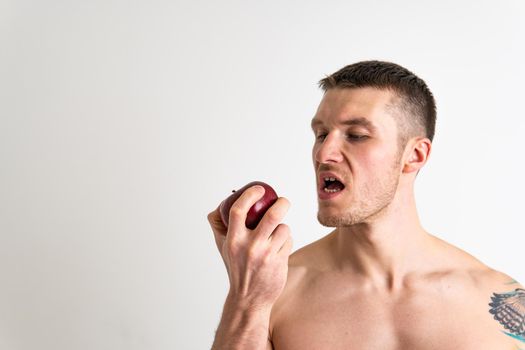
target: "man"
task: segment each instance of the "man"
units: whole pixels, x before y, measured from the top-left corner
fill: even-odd
[[[363,61],[343,68],[320,82],[325,93],[311,124],[315,137],[312,156],[318,187],[318,219],[321,224],[335,229],[324,237],[290,254],[292,245],[289,227],[281,223],[289,206],[286,198],[279,198],[253,232],[244,226],[247,210],[262,196],[261,188],[253,187],[242,194],[231,209],[228,230],[222,224],[217,209],[208,215],[218,248],[226,265],[230,281],[230,289],[212,349],[266,349],[287,350],[352,349],[411,350],[439,349],[484,350],[525,349],[525,289],[509,276],[490,268],[472,256],[425,231],[419,222],[414,196],[414,182],[419,171],[426,163],[431,151],[436,115],[434,98],[424,82],[405,68],[389,62]]]

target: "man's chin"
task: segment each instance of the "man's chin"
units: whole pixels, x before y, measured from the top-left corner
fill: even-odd
[[[358,219],[350,216],[340,215],[329,215],[319,212],[318,213],[317,218],[319,222],[322,226],[329,227],[341,227],[355,225],[358,221]]]

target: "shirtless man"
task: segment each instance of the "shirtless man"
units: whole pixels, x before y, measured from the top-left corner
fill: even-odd
[[[291,254],[292,242],[289,227],[281,223],[290,204],[283,196],[271,207],[255,230],[248,230],[244,224],[247,211],[262,195],[261,188],[253,187],[244,192],[231,209],[228,230],[223,226],[217,208],[207,216],[228,272],[230,287],[212,350],[250,349],[305,350],[431,350],[500,350],[525,349],[525,289],[510,277],[487,266],[473,256],[425,231],[419,221],[414,196],[414,183],[417,173],[426,163],[431,151],[436,112],[434,98],[424,82],[406,69],[390,62],[363,61],[344,68],[319,82],[325,93],[311,124],[315,137],[312,156],[318,187],[318,220],[322,225],[335,228],[331,233]]]

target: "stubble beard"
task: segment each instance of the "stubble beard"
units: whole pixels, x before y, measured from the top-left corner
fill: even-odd
[[[317,218],[321,225],[328,227],[346,227],[368,222],[370,222],[385,212],[395,196],[399,182],[400,167],[399,160],[400,155],[398,155],[386,177],[376,179],[373,183],[368,183],[358,194],[359,198],[347,208],[345,208],[343,213],[335,214],[330,214],[328,208],[323,209],[319,208]],[[356,196],[355,187],[349,190],[354,191],[353,195]]]

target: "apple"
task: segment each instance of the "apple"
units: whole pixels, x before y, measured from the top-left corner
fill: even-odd
[[[266,212],[276,201],[278,197],[274,189],[269,185],[261,181],[253,181],[236,191],[233,190],[231,195],[221,202],[219,210],[222,222],[227,228],[228,226],[230,209],[234,203],[241,195],[245,190],[252,186],[257,185],[264,187],[265,191],[263,197],[254,204],[248,211],[245,224],[247,228],[254,230]]]

